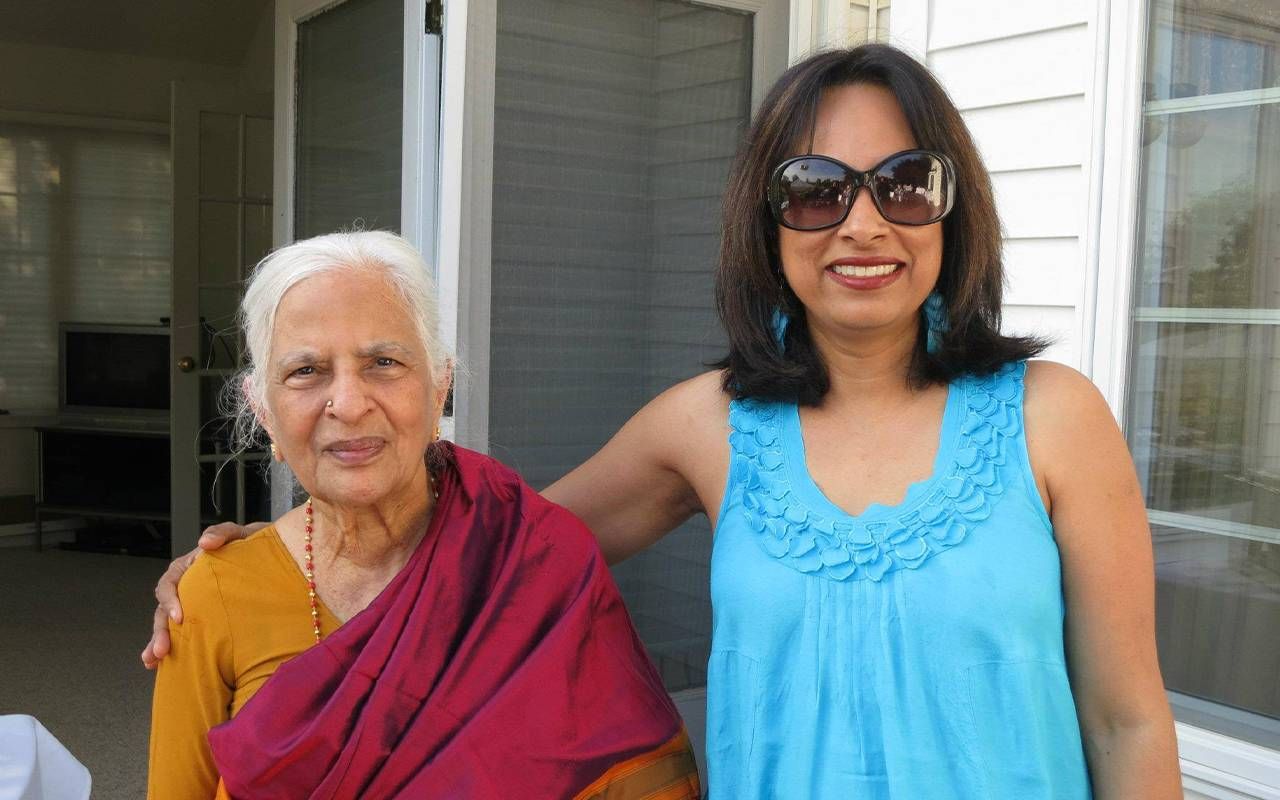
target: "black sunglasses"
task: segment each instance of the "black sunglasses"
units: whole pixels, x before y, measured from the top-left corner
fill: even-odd
[[[847,218],[859,190],[864,186],[869,190],[875,206],[884,219],[895,224],[918,226],[932,224],[944,218],[954,207],[956,184],[955,167],[946,155],[931,150],[916,149],[894,153],[866,172],[857,170],[833,158],[817,155],[798,156],[782,162],[774,171],[769,183],[768,200],[775,220],[782,226],[799,231],[815,231],[839,225]]]

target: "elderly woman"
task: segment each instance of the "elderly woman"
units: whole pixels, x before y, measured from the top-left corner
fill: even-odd
[[[698,797],[697,777],[681,722],[638,642],[594,539],[575,517],[532,492],[515,474],[490,459],[434,440],[451,373],[436,334],[436,312],[425,263],[406,241],[385,232],[322,236],[282,248],[259,265],[241,307],[252,362],[243,381],[245,413],[269,436],[273,457],[288,464],[308,496],[304,503],[253,535],[197,562],[178,587],[187,620],[172,630],[172,650],[156,676],[150,753],[150,796],[159,798],[234,797],[464,797],[468,798],[638,796],[662,788],[673,798]]]
[[[707,513],[716,530],[710,577],[714,619],[708,675],[707,758],[710,797],[719,800],[786,797],[959,800],[972,798],[1172,800],[1181,796],[1173,726],[1156,659],[1152,554],[1140,489],[1125,444],[1105,402],[1087,379],[1066,366],[1030,360],[1042,344],[1001,333],[1002,241],[989,177],[960,113],[924,65],[890,46],[868,45],[814,55],[789,68],[762,102],[729,178],[716,297],[730,346],[720,368],[673,387],[637,413],[597,455],[545,491],[589,523],[609,560],[621,560],[655,542],[692,513]],[[152,641],[163,654],[166,628]]]

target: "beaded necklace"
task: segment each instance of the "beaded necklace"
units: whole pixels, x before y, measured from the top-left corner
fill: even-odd
[[[308,497],[305,508],[304,563],[304,572],[307,582],[314,636],[316,643],[320,643],[321,637],[319,618],[318,602],[314,577],[312,545],[313,523],[313,508],[312,499]]]
[[[313,500],[309,496],[304,508],[305,518],[304,549],[304,573],[307,583],[313,632],[316,644],[320,642],[322,637],[319,620],[319,605],[314,574],[313,559]],[[433,477],[428,473],[428,488],[433,500],[438,500],[439,494]],[[434,512],[434,501],[432,508]]]

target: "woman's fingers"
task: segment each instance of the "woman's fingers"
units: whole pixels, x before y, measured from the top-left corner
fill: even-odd
[[[158,606],[153,616],[153,631],[151,639],[140,655],[146,669],[155,669],[161,659],[168,654],[170,647],[170,641],[168,629],[169,614],[162,606]]]
[[[155,588],[155,596],[161,610],[167,613],[168,618],[179,624],[182,622],[182,612],[177,590],[180,579],[200,552],[198,548],[173,560],[160,579]]]
[[[183,617],[178,592],[178,585],[182,576],[202,550],[217,550],[229,541],[242,539],[258,528],[264,527],[266,523],[254,523],[244,526],[229,521],[206,527],[198,541],[198,548],[172,561],[156,585],[155,594],[158,605],[153,617],[153,627],[151,639],[141,653],[141,659],[146,669],[153,669],[168,654],[171,644],[168,627],[170,621],[181,624]]]
[[[153,617],[153,627],[151,640],[140,654],[143,662],[148,669],[153,669],[170,650],[170,641],[168,625],[170,620],[180,624],[182,620],[182,612],[177,592],[178,582],[200,551],[198,548],[172,561],[155,587],[155,595],[158,605]]]
[[[245,538],[248,534],[247,526],[242,526],[233,522],[223,522],[207,527],[203,532],[198,541],[199,548],[205,550],[217,550],[229,541]]]

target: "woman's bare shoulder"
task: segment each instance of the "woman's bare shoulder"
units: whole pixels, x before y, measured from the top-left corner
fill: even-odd
[[[1085,376],[1071,367],[1050,361],[1029,361],[1025,381],[1024,413],[1027,444],[1033,470],[1037,476],[1047,481],[1051,495],[1054,487],[1077,483],[1084,475],[1099,476],[1132,472],[1132,466],[1118,423],[1100,390]]]
[[[723,372],[716,370],[705,372],[677,383],[656,397],[644,409],[671,419],[684,420],[697,427],[711,426],[723,428],[731,397],[723,388]]]
[[[1089,425],[1114,422],[1110,409],[1100,391],[1090,379],[1074,368],[1057,362],[1045,360],[1027,361],[1024,404],[1027,423],[1050,433],[1055,432],[1068,434],[1082,424]]]

